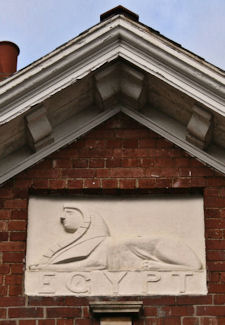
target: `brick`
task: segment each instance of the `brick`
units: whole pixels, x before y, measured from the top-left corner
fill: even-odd
[[[207,249],[211,249],[214,250],[212,249],[216,250],[225,249],[225,241],[223,240],[208,240],[207,239],[206,244]]]
[[[32,308],[26,307],[28,308],[9,308],[8,312],[9,316],[9,318],[39,318],[43,317],[43,309],[41,308]]]
[[[206,296],[197,296],[193,297],[189,296],[183,296],[177,297],[177,304],[180,305],[203,305],[212,304],[212,296],[210,295]]]
[[[217,197],[205,197],[204,203],[206,208],[225,208],[225,198]]]
[[[153,305],[174,305],[175,303],[175,299],[174,297],[166,296],[161,297],[157,296],[155,297],[144,297],[143,300],[143,304],[147,306],[150,305],[150,306]]]
[[[191,317],[185,317],[183,320],[183,325],[200,325],[199,323],[199,319],[194,317],[193,318]]]
[[[4,232],[8,230],[8,223],[4,221],[0,221],[0,231]]]
[[[12,198],[14,195],[14,193],[12,189],[2,188],[0,188],[0,198],[4,199],[7,198]]]
[[[92,325],[92,320],[90,319],[76,319],[75,324],[76,325]]]
[[[225,318],[219,318],[219,319],[216,317],[209,317],[205,318],[206,317],[200,319],[200,325],[224,325],[225,323]]]
[[[98,168],[100,169],[96,169],[96,177],[99,178],[107,178],[111,177],[111,169],[104,169]]]
[[[157,316],[157,308],[153,307],[144,307],[144,316]]]
[[[1,242],[0,245],[0,251],[2,252],[23,251],[25,250],[25,243],[21,242]]]
[[[33,182],[33,180],[31,179],[15,179],[14,186],[15,188],[26,189],[32,186]]]
[[[52,318],[64,317],[68,318],[79,317],[81,316],[81,309],[79,308],[72,308],[66,307],[62,308],[58,307],[59,308],[47,308],[47,317]]]
[[[4,219],[8,220],[6,219],[10,219],[11,215],[11,211],[6,209],[0,209],[0,220]]]
[[[147,138],[139,139],[138,144],[139,147],[142,148],[155,148],[156,146],[157,140],[155,138],[151,138],[149,137]]]
[[[144,175],[144,170],[141,168],[114,168],[116,169],[112,169],[111,173],[111,177],[128,178],[134,178],[143,177]]]
[[[22,284],[23,280],[23,276],[21,275],[8,275],[6,276],[5,277],[5,284],[14,285],[18,285]]]
[[[214,298],[214,304],[219,305],[225,304],[225,294],[218,294],[220,295],[215,295]]]
[[[61,320],[57,320],[57,325],[73,325],[73,320],[71,319],[59,319]]]
[[[0,232],[0,242],[3,241],[7,241],[8,239],[8,232]]]
[[[23,297],[0,297],[0,307],[4,307],[6,306],[10,307],[11,306],[23,306],[25,303],[25,298]]]
[[[107,149],[99,147],[100,148],[89,148],[81,149],[79,152],[79,157],[84,158],[98,158],[112,157],[112,155],[113,149]]]
[[[218,283],[209,283],[208,286],[208,292],[211,293],[224,293],[225,291],[225,285],[223,282],[222,284]]]
[[[154,159],[152,158],[141,158],[140,161],[140,167],[146,167],[146,168],[154,166]]]
[[[217,229],[225,228],[225,219],[223,218],[210,218],[212,219],[207,218],[205,221],[205,224],[206,228]]]
[[[121,167],[121,160],[120,158],[116,158],[112,157],[113,158],[106,159],[106,168]]]
[[[116,138],[127,139],[134,139],[148,137],[149,133],[147,128],[142,128],[144,129],[119,129],[115,130],[115,134]]]
[[[139,188],[152,188],[156,186],[156,180],[154,179],[140,179],[138,180],[139,186]]]
[[[29,297],[28,301],[28,305],[31,306],[64,306],[65,304],[65,298],[63,297]]]
[[[67,187],[70,189],[78,189],[83,188],[83,180],[68,180]]]
[[[0,296],[6,296],[7,294],[7,286],[0,286]]]
[[[16,321],[6,321],[8,320],[2,321],[0,319],[0,325],[16,325]]]
[[[11,273],[14,274],[23,274],[24,270],[24,268],[23,264],[12,264],[11,267]]]
[[[87,168],[88,166],[88,159],[76,159],[72,161],[72,167],[77,168]]]
[[[170,167],[172,168],[166,167],[164,168],[162,168],[160,175],[162,177],[174,177],[179,175],[179,170],[176,168]]]
[[[89,168],[103,168],[105,163],[105,160],[101,158],[97,158],[93,159],[90,159],[89,162]]]
[[[3,263],[16,263],[23,262],[24,256],[25,258],[24,253],[18,252],[4,252],[3,255]]]
[[[76,297],[69,296],[65,297],[65,305],[68,306],[85,306],[89,305],[89,302],[87,298],[81,297]]]
[[[176,167],[190,167],[190,159],[189,157],[183,158],[183,157],[181,158],[174,158],[173,161],[173,165]]]
[[[124,142],[120,139],[107,139],[106,143],[106,147],[111,148],[121,148],[123,143]]]
[[[36,321],[34,320],[19,320],[19,325],[36,325]]]
[[[22,220],[16,220],[18,221],[11,220],[13,221],[9,221],[8,226],[8,230],[13,231],[21,231],[26,230],[26,221]]]
[[[200,316],[223,316],[225,315],[224,310],[225,312],[224,306],[197,306],[196,314]]]
[[[82,307],[82,314],[84,318],[89,318],[90,316],[89,308],[87,307]]]
[[[221,214],[220,210],[221,211],[224,211],[216,208],[213,209],[205,208],[205,217],[208,218],[218,218],[222,217]]]
[[[136,188],[136,180],[134,179],[120,179],[119,182],[119,188],[122,189],[131,189]]]
[[[211,282],[218,282],[220,278],[220,273],[218,272],[208,272],[208,281]]]
[[[26,232],[11,232],[10,235],[10,241],[25,241],[27,236]]]
[[[37,170],[43,169],[47,169],[52,168],[52,160],[47,158],[47,160],[45,157],[45,159],[36,164],[32,169],[34,170],[39,169]]]
[[[209,239],[223,239],[223,232],[222,230],[214,229],[207,229],[205,233],[206,233],[206,238]]]
[[[206,186],[207,182],[207,179],[202,177],[192,177],[191,180],[191,186],[194,187],[202,187]]]
[[[4,264],[0,265],[0,274],[5,274],[9,273],[10,269],[10,266],[7,264]]]
[[[102,149],[106,148],[106,143],[107,143],[105,139],[103,138],[99,139],[93,138],[86,138],[85,141],[85,145],[78,146],[80,147],[78,148],[83,148],[85,147],[91,150],[93,150],[97,148],[97,149],[100,148],[104,148]],[[79,145],[79,142],[76,144]]]
[[[140,159],[132,158],[125,158],[121,160],[121,167],[131,168],[132,167],[139,167],[140,163]]]
[[[180,318],[165,318],[167,319],[162,319],[162,325],[180,325],[181,323],[181,322]]]
[[[62,175],[63,177],[76,178],[88,178],[95,177],[95,169],[84,169],[79,168],[75,169],[63,169],[62,171]]]
[[[49,180],[49,188],[52,189],[61,189],[66,188],[67,182],[65,180],[55,179],[51,179],[53,180]]]
[[[57,160],[53,160],[53,167],[56,168],[71,168],[72,166],[72,160],[68,159],[55,159]]]
[[[102,188],[107,189],[117,188],[118,186],[118,180],[116,179],[102,179]]]
[[[48,187],[48,179],[42,179],[38,178],[40,179],[34,179],[33,183],[32,188],[37,189],[47,189]]]
[[[61,175],[61,170],[59,169],[52,169],[44,168],[43,170],[41,169],[31,169],[28,171],[27,172],[27,177],[36,178],[48,179],[51,178],[55,179],[60,177]]]
[[[148,325],[161,325],[163,324],[163,320],[158,318],[153,317],[155,318],[150,317],[152,318],[145,318],[143,322],[143,324]],[[135,320],[134,325],[138,325],[138,321],[136,321]]]
[[[224,261],[225,259],[225,251],[221,250],[223,251],[208,251],[207,254],[207,259],[210,260],[219,261],[217,260]]]
[[[4,318],[2,319],[6,318],[6,308],[0,308],[0,318]]]
[[[86,188],[97,188],[101,187],[100,182],[100,180],[98,179],[86,179],[85,178],[83,187]]]
[[[16,208],[14,209],[26,208],[27,206],[27,200],[23,199],[13,199],[9,200],[5,200],[4,205],[5,208]]]
[[[190,316],[194,314],[194,308],[191,306],[170,306],[172,307],[167,306],[165,307],[162,308],[162,309],[165,313],[166,316]]]
[[[164,178],[157,178],[155,179],[156,185],[156,187],[161,188],[171,188],[172,186],[172,179]]]
[[[215,262],[208,262],[207,265],[209,271],[225,271],[225,262],[217,261]]]
[[[151,156],[151,151],[155,150],[153,151],[156,153],[155,149],[149,149],[135,148],[129,149],[131,148],[126,148],[122,150],[122,157],[133,158],[133,157],[140,158],[147,157]],[[115,154],[115,149],[114,152]]]
[[[164,167],[170,168],[175,166],[174,163],[174,159],[173,159],[170,157],[166,158],[168,157],[158,157],[154,159],[154,165],[159,168]],[[178,170],[177,167],[176,170]]]
[[[53,319],[47,319],[43,320],[38,320],[38,325],[55,325],[55,320]]]
[[[124,139],[122,143],[123,148],[137,148],[138,146],[138,140],[136,139]]]
[[[18,210],[13,210],[11,215],[11,219],[19,220],[23,219],[27,219],[27,213],[26,209],[20,209]]]
[[[192,176],[212,176],[214,175],[214,171],[211,169],[206,167],[202,167],[200,168],[192,168],[191,170]]]

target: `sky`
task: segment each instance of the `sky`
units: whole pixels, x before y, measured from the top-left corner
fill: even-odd
[[[225,0],[112,0],[0,0],[0,40],[6,40],[14,42],[20,47],[20,54],[18,58],[18,70],[28,65],[34,61],[47,54],[59,46],[73,38],[85,30],[98,23],[100,14],[118,5],[122,5],[139,15],[139,21],[157,30],[165,36],[180,44],[185,48],[197,54],[213,64],[225,70]]]

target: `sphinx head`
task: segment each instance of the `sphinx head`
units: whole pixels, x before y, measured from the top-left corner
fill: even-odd
[[[69,207],[64,207],[63,210],[63,216],[59,218],[66,232],[70,233],[74,233],[80,226],[82,224],[83,218],[82,212],[78,209]]]

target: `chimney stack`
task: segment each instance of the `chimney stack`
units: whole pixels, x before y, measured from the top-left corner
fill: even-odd
[[[0,81],[3,80],[11,75],[17,71],[17,58],[20,52],[19,48],[15,43],[7,41],[0,41]]]

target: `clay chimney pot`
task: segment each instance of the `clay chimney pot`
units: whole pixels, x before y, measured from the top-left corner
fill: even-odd
[[[0,44],[0,80],[2,80],[8,77],[17,71],[17,58],[19,54],[20,51],[18,46],[15,43],[7,41],[1,41]]]

